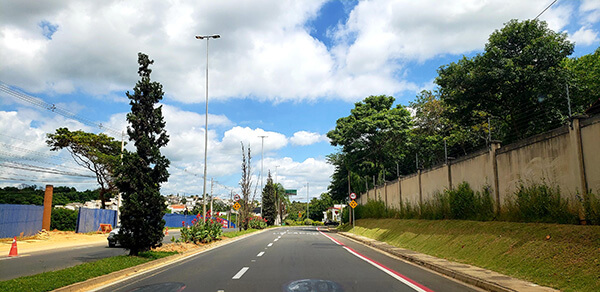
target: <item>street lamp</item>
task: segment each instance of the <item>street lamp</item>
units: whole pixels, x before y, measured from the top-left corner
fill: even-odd
[[[216,39],[220,38],[220,35],[205,35],[203,36],[195,36],[196,39],[206,39],[206,89],[205,93],[206,99],[205,125],[204,161],[204,166],[203,189],[203,222],[206,222],[206,189],[207,167],[207,147],[208,133],[207,129],[208,123],[208,66],[208,42],[210,38]]]
[[[263,194],[262,196],[263,188],[263,172],[264,152],[264,138],[269,137],[267,136],[263,135],[261,136],[257,136],[261,138],[261,163],[260,180],[261,190],[260,188],[261,196],[261,219],[263,216]]]

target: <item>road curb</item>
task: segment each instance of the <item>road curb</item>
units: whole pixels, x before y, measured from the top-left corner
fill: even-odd
[[[468,265],[437,258],[410,250],[396,247],[373,239],[347,232],[338,232],[338,234],[350,239],[391,254],[405,260],[424,267],[460,281],[489,291],[500,292],[506,292],[525,291],[530,292],[545,291],[560,291],[547,287],[541,286],[525,281],[509,277],[496,272]]]
[[[259,231],[246,234],[230,239],[228,238],[199,247],[189,251],[155,260],[135,266],[86,280],[53,290],[59,292],[92,291],[104,288],[104,286],[118,282],[132,276],[152,271],[170,264],[174,264],[210,250],[265,232],[272,230],[274,228],[268,228]]]

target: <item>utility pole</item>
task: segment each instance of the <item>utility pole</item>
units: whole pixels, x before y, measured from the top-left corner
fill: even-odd
[[[211,178],[211,184],[210,201],[210,213],[212,217],[213,215],[213,178]]]
[[[280,199],[278,193],[277,175],[277,169],[279,166],[280,165],[276,165],[275,168],[275,193],[277,201],[277,213],[279,218],[280,216],[280,225],[282,222],[281,217]]]
[[[307,181],[307,207],[306,216],[308,217],[306,217],[308,220],[309,216],[309,184]]]
[[[117,201],[117,225],[121,224],[120,223],[120,209],[122,202],[122,196],[120,191],[119,190]],[[123,165],[123,160],[124,142],[124,131],[122,131],[121,152],[120,156],[121,160],[121,165]]]
[[[260,214],[262,219],[263,215],[263,173],[264,153],[264,138],[269,136],[266,136],[262,135],[264,136],[259,136],[261,139],[261,164],[260,179],[260,183],[261,189],[260,187],[261,199],[261,206],[260,210],[261,210]]]

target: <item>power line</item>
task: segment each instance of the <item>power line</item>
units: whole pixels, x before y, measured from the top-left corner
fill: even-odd
[[[0,167],[4,167],[24,170],[49,174],[63,175],[70,176],[76,176],[83,177],[96,178],[96,176],[89,175],[72,172],[64,171],[56,169],[46,168],[28,164],[11,161],[4,159],[0,159],[5,161],[4,163],[0,162]]]
[[[54,183],[75,184],[91,184],[96,182],[88,181],[90,182],[85,181],[81,182],[67,181],[44,180],[36,179],[30,179],[16,178],[0,176],[0,180],[7,181],[20,181],[25,182],[46,183]]]
[[[544,10],[537,15],[534,19],[537,19],[547,10],[554,4],[559,0],[554,0],[551,4],[547,6]]]
[[[96,127],[105,132],[109,132],[117,136],[122,134],[122,132],[105,126],[101,123],[97,123],[66,110],[59,107],[54,104],[48,103],[39,98],[23,93],[13,89],[2,81],[0,81],[0,91],[5,93],[11,96],[39,107],[50,111],[71,119],[76,120],[84,124],[91,126]]]

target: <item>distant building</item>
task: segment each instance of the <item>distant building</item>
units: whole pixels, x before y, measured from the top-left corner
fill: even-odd
[[[167,207],[167,209],[171,210],[172,213],[179,213],[181,214],[185,212],[187,208],[186,209],[186,205],[180,204],[172,204]]]
[[[328,208],[328,210],[323,212],[324,217],[322,221],[324,222],[326,221],[328,217],[328,213],[331,213],[332,221],[340,222],[341,220],[341,216],[343,208],[347,207],[346,206],[345,204],[336,204],[332,207]]]

